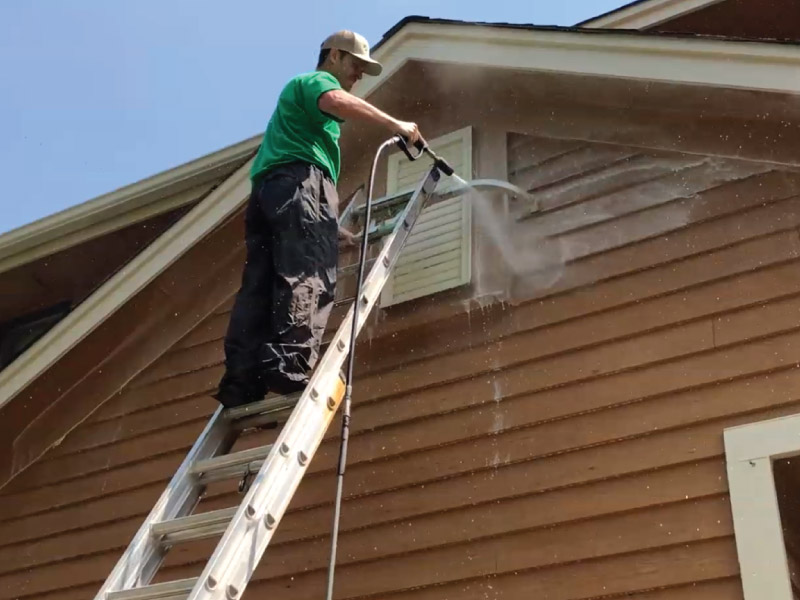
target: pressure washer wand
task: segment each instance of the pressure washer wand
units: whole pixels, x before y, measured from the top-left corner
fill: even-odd
[[[394,138],[396,143],[411,161],[415,161],[423,155],[421,154],[427,154],[433,161],[435,166],[443,173],[448,176],[454,175],[454,169],[442,158],[435,153],[430,147],[425,140],[421,137],[413,144],[417,150],[417,154],[413,154],[409,148],[408,143],[408,139],[399,135]]]

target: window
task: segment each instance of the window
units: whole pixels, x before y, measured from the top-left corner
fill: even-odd
[[[45,310],[19,317],[0,325],[0,370],[6,367],[31,346],[65,316],[69,311],[70,306],[68,302],[64,302]]]
[[[725,450],[736,541],[745,600],[792,600],[798,596],[797,541],[800,537],[800,521],[797,517],[800,506],[800,435],[800,415],[796,415],[725,430]]]
[[[392,274],[384,288],[381,298],[381,306],[390,306],[467,284],[471,279],[471,205],[464,195],[427,205],[421,213],[402,251]],[[429,142],[432,148],[452,165],[458,175],[466,180],[472,179],[472,151],[471,128],[467,127]],[[430,161],[423,159],[411,162],[401,152],[390,156],[388,166],[387,195],[415,188],[430,166]],[[453,178],[444,178],[438,186],[437,191],[445,191],[457,186]]]

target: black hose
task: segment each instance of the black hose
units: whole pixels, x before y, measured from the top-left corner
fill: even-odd
[[[327,600],[332,600],[339,527],[344,478],[347,456],[350,422],[352,386],[356,339],[358,323],[358,305],[360,301],[365,269],[368,241],[368,232],[371,216],[371,206],[374,187],[374,180],[377,163],[382,152],[390,145],[394,144],[397,138],[393,137],[382,144],[376,152],[371,169],[366,199],[364,222],[361,243],[358,274],[352,320],[346,379],[346,389],[343,403],[342,428],[339,458],[337,470],[337,488],[334,513],[330,561],[328,573]]]

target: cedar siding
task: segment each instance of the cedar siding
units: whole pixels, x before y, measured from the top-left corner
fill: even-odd
[[[538,195],[544,210],[524,217],[526,206],[516,206],[510,239],[536,239],[539,254],[558,258],[548,272],[511,272],[504,298],[488,307],[454,304],[459,310],[436,312],[451,293],[386,310],[361,345],[336,588],[337,598],[454,599],[517,598],[590,599],[629,594],[640,600],[725,600],[742,598],[726,482],[722,430],[727,427],[800,412],[800,174],[790,167],[703,153],[698,142],[685,152],[654,135],[633,146],[620,139],[579,139],[568,129],[503,126],[503,115],[476,123],[476,175],[483,175],[487,148],[499,139],[507,178]],[[93,596],[215,407],[208,394],[221,376],[222,342],[230,306],[228,300],[0,492],[0,598],[75,600]],[[248,596],[303,600],[324,594],[338,443],[338,422],[328,433],[248,591]],[[197,575],[214,539],[172,549],[159,580]],[[208,510],[234,505],[239,499],[233,483],[211,485],[200,506]],[[269,442],[274,429],[241,438],[239,449]],[[414,311],[437,319],[421,326],[403,316]],[[478,294],[480,273],[470,289]]]
[[[658,32],[724,36],[757,39],[780,40],[800,40],[800,7],[791,0],[770,0],[767,11],[764,4],[758,0],[726,0],[689,13],[647,29]]]

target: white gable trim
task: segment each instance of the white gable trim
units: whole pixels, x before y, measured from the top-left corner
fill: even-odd
[[[747,42],[609,32],[540,30],[483,26],[453,23],[423,23],[409,22],[375,51],[375,55],[384,65],[382,76],[363,78],[355,89],[356,94],[365,98],[407,62],[413,60],[450,64],[621,78],[799,94],[800,90],[800,45],[760,42]]]
[[[772,466],[773,459],[800,454],[800,415],[796,415],[727,429],[724,434],[728,479],[737,548],[745,600],[792,600],[793,597]]]
[[[725,0],[646,0],[636,2],[600,16],[578,24],[578,26],[586,28],[624,29],[645,29],[677,18],[684,15],[721,2]]]
[[[181,219],[120,270],[13,362],[0,372],[0,408],[4,405],[129,300],[185,253],[191,247],[237,210],[248,198],[250,191],[249,169],[252,163],[252,158]]]

